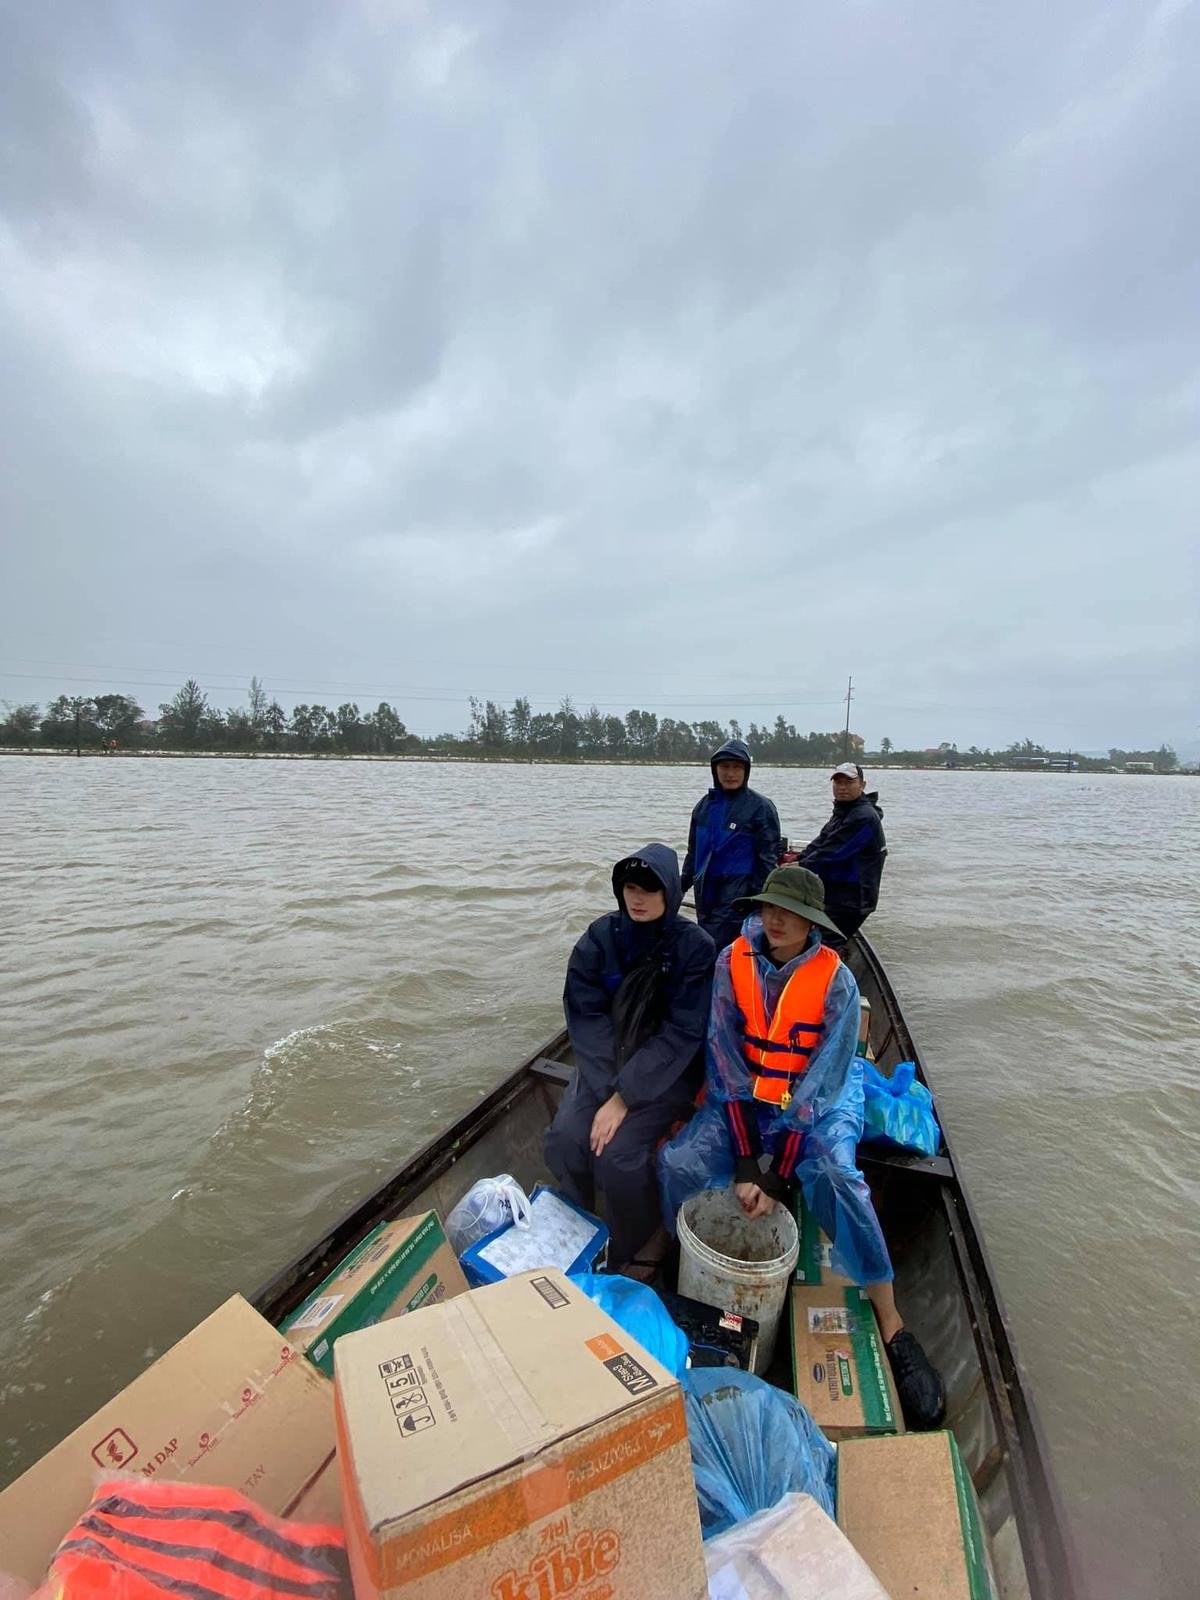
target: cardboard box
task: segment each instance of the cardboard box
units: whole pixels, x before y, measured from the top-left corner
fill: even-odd
[[[794,1287],[790,1288],[794,1390],[827,1437],[837,1441],[866,1434],[904,1432],[904,1425],[889,1363],[871,1304],[864,1291],[857,1287]]]
[[[995,1589],[974,1490],[951,1433],[943,1432],[847,1441],[838,1450],[838,1524],[891,1596],[919,1595],[922,1600],[993,1600]]]
[[[704,1600],[707,1585],[682,1394],[674,1378],[554,1268],[522,1275],[338,1341],[335,1360],[338,1448],[351,1567],[357,1600],[461,1600],[477,1596],[493,1600],[646,1600]]]
[[[335,1445],[331,1386],[245,1300],[236,1295],[176,1344],[137,1379],[0,1494],[0,1571],[38,1585],[57,1545],[87,1506],[96,1483],[106,1473],[170,1479],[236,1488],[270,1512],[287,1516],[332,1457]]]
[[[316,1478],[303,1492],[292,1508],[289,1514],[292,1519],[300,1523],[330,1525],[340,1528],[344,1525],[341,1490],[340,1474],[335,1453]]]
[[[343,1335],[467,1291],[468,1285],[435,1211],[379,1225],[368,1235],[282,1325],[281,1330],[324,1373],[332,1377],[334,1343]]]
[[[799,1250],[792,1280],[798,1284],[841,1288],[854,1286],[853,1280],[835,1272],[832,1267],[832,1242],[819,1226],[804,1200],[801,1188],[797,1185],[794,1191],[792,1207],[799,1238]]]

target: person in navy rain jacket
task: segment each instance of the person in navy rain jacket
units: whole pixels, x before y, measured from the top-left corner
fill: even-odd
[[[685,893],[694,886],[697,921],[711,935],[718,952],[740,934],[742,916],[733,910],[733,901],[757,893],[779,860],[781,833],[777,809],[769,799],[749,788],[751,757],[748,746],[739,739],[729,739],[711,756],[713,786],[692,811],[687,852],[683,863],[682,886]]]
[[[638,1277],[654,1263],[638,1261],[639,1251],[660,1233],[655,1161],[656,1145],[675,1123],[689,1116],[703,1073],[703,1056],[715,958],[712,938],[679,913],[682,894],[677,853],[663,843],[653,843],[616,863],[611,877],[618,908],[594,921],[578,941],[569,960],[563,998],[575,1065],[574,1075],[546,1137],[545,1158],[567,1196],[588,1210],[594,1206],[596,1186],[603,1192],[610,1235],[609,1264]]]
[[[825,907],[843,936],[827,941],[839,948],[877,907],[882,871],[887,852],[877,792],[866,793],[863,769],[857,763],[845,762],[832,772],[833,813],[818,835],[793,859],[819,876],[825,889]]]

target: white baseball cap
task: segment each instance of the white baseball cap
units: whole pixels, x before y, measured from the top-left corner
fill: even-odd
[[[831,774],[831,778],[841,775],[853,779],[865,781],[863,770],[860,766],[852,762],[844,762],[836,767]]]

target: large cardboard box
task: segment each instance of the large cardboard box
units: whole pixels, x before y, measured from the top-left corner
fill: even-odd
[[[867,1434],[904,1432],[904,1425],[891,1369],[871,1304],[864,1291],[855,1286],[793,1286],[790,1292],[794,1391],[829,1439],[838,1440]]]
[[[0,1494],[0,1571],[38,1585],[57,1545],[88,1504],[95,1484],[105,1473],[180,1480],[237,1488],[273,1514],[288,1515],[334,1454],[335,1442],[331,1386],[244,1299],[234,1296]]]
[[[358,1600],[463,1600],[477,1596],[493,1600],[646,1600],[703,1600],[707,1586],[682,1395],[675,1379],[557,1270],[527,1273],[338,1341],[335,1358],[338,1448],[351,1567]]]
[[[993,1600],[995,1589],[974,1491],[952,1434],[943,1432],[845,1441],[838,1448],[838,1524],[891,1596],[919,1595],[922,1600]]]
[[[468,1284],[435,1212],[431,1211],[377,1226],[282,1325],[281,1332],[323,1372],[332,1377],[334,1344],[342,1335],[412,1311],[420,1307],[467,1291]]]
[[[797,1227],[799,1246],[793,1281],[803,1285],[841,1288],[854,1286],[853,1280],[835,1272],[832,1267],[832,1243],[820,1227],[805,1201],[801,1187],[797,1185],[794,1192],[793,1213]]]

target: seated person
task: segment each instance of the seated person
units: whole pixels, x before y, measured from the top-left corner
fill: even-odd
[[[564,991],[564,1006],[576,1070],[546,1137],[545,1158],[567,1196],[591,1210],[597,1185],[603,1194],[610,1233],[609,1263],[618,1272],[634,1266],[633,1276],[648,1276],[638,1250],[660,1231],[654,1157],[658,1142],[680,1118],[690,1115],[700,1078],[715,955],[711,937],[678,913],[682,896],[677,854],[665,844],[653,843],[617,863],[611,876],[618,909],[594,921],[575,946],[569,961]]]
[[[856,1166],[856,1147],[863,1125],[862,1074],[855,1062],[861,998],[853,975],[833,950],[823,944],[820,929],[836,930],[825,910],[821,881],[807,869],[787,865],[771,873],[761,893],[739,902],[747,916],[742,935],[717,958],[707,1046],[706,1105],[658,1158],[664,1220],[673,1233],[680,1205],[700,1189],[732,1185],[744,1212],[751,1217],[766,1215],[799,1184],[811,1213],[832,1242],[834,1269],[864,1287],[875,1308],[907,1424],[914,1429],[938,1427],[946,1409],[943,1384],[914,1336],[905,1329],[893,1293],[893,1270],[865,1179]]]

